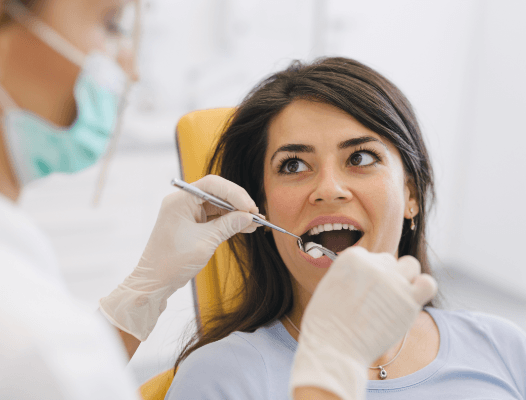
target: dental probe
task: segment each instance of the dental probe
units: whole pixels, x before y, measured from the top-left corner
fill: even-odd
[[[173,178],[171,184],[196,196],[220,208],[230,211],[237,211],[237,209],[227,202],[201,190],[198,188],[179,179]],[[302,239],[298,236],[291,233],[286,230],[268,222],[256,215],[249,213],[253,215],[253,221],[261,225],[263,225],[297,238],[297,243],[300,250],[306,253]],[[311,248],[317,248],[328,257],[333,261],[337,256],[334,252],[319,245],[315,244]]]

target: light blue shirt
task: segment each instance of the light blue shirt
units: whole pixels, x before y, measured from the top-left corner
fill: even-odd
[[[501,400],[516,399],[526,400],[526,333],[511,322],[502,318],[485,314],[465,311],[448,311],[432,308],[426,308],[437,324],[440,336],[440,345],[438,354],[434,361],[415,373],[395,379],[368,381],[367,390],[367,399],[411,400],[456,399],[497,399]],[[182,363],[166,396],[167,400],[205,399],[216,400],[283,400],[288,399],[288,384],[297,343],[290,335],[280,321],[275,321],[251,333],[235,332],[221,340],[207,345],[195,351]]]

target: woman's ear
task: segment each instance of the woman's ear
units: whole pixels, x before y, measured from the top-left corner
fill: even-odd
[[[415,183],[413,178],[410,177],[406,179],[406,181],[404,192],[405,203],[404,216],[406,219],[410,219],[416,216],[419,212],[419,208],[418,197]]]

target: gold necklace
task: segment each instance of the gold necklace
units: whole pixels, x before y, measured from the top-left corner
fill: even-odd
[[[377,367],[369,367],[369,369],[380,369],[379,374],[379,378],[384,381],[387,377],[387,373],[384,367],[390,364],[398,357],[402,350],[405,344],[409,331],[405,334],[401,347],[395,356],[387,363],[382,365],[378,365]],[[290,319],[286,314],[285,317],[288,321],[299,334],[301,334],[301,332]]]

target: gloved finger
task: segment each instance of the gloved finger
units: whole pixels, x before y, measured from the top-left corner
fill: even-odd
[[[246,212],[240,211],[235,211],[215,219],[203,225],[203,228],[211,234],[211,236],[216,238],[217,242],[217,246],[224,241],[250,227],[253,225],[252,215]]]
[[[428,274],[421,274],[415,278],[413,284],[413,296],[416,302],[422,306],[429,302],[436,295],[438,290],[438,286],[436,280]]]
[[[411,256],[404,256],[399,258],[395,266],[395,270],[403,276],[410,282],[413,283],[414,279],[421,274],[421,266],[419,261],[415,258]]]
[[[225,210],[218,207],[208,202],[205,202],[202,206],[206,215],[207,218],[205,222],[216,218],[225,214],[229,212],[228,210]]]
[[[252,233],[256,231],[258,227],[260,227],[262,226],[258,224],[254,222],[251,224],[246,228],[240,231],[240,233]]]
[[[241,233],[251,233],[255,231],[256,229],[260,227],[263,228],[263,225],[260,224],[256,222],[253,222],[249,227],[241,231]],[[265,216],[261,214],[255,214],[259,217],[264,220],[266,220],[266,216]]]
[[[217,207],[208,202],[203,204],[204,212],[207,218],[202,218],[200,222],[208,222],[227,214],[231,212],[230,211],[223,209]],[[241,233],[251,233],[255,231],[258,227],[263,226],[255,222],[247,228],[241,231]],[[259,214],[255,214],[263,219],[267,219],[263,215]]]
[[[392,254],[385,252],[383,253],[374,253],[371,255],[375,258],[375,262],[380,268],[380,266],[387,270],[391,270],[397,262],[397,260]]]
[[[330,278],[324,279],[329,275],[334,282],[345,279],[354,274],[357,269],[368,269],[381,264],[383,270],[383,265],[386,260],[382,255],[378,254],[373,255],[363,248],[359,246],[354,246],[346,249],[340,253],[332,264],[329,270],[318,286],[320,286],[325,279],[326,282]],[[371,261],[374,256],[375,262]]]
[[[342,264],[351,265],[355,263],[365,259],[368,255],[368,251],[362,247],[358,246],[352,246],[354,247],[349,247],[342,251],[338,256],[336,260],[340,260],[338,262]]]
[[[255,203],[248,194],[245,189],[226,179],[215,175],[208,175],[192,184],[198,188],[232,204],[237,210],[258,213],[260,213]],[[202,202],[204,200],[197,198]]]

